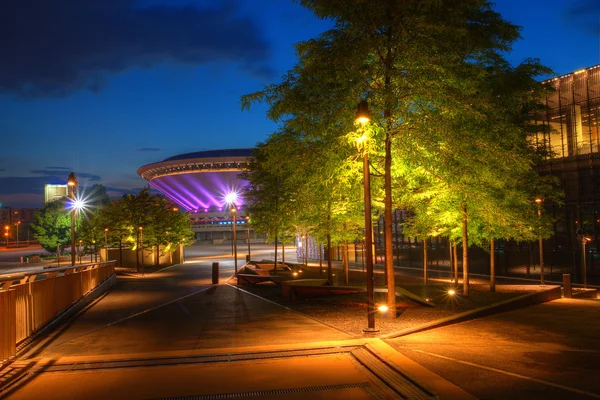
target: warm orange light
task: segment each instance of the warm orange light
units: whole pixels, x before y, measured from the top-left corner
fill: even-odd
[[[238,210],[234,207],[232,207],[230,211],[233,213],[234,213]]]
[[[387,305],[380,305],[378,308],[379,311],[382,312],[387,312],[388,310],[388,309]]]
[[[448,295],[452,296],[455,295],[455,291],[453,289],[449,289],[451,290],[448,290]]]
[[[361,124],[365,124],[370,121],[370,113],[367,100],[363,100],[358,104],[356,112],[355,121]]]
[[[540,204],[544,201],[543,200],[542,198],[536,198],[535,201],[535,203],[539,205]]]
[[[138,228],[140,231],[144,229],[143,228],[142,226],[138,226],[140,227]]]
[[[104,228],[104,232],[108,232],[108,228]]]

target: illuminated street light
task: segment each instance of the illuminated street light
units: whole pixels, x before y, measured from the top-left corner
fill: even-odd
[[[454,289],[449,289],[447,293],[450,299],[450,300],[452,307],[452,311],[454,312],[455,310],[454,299],[455,301],[454,297],[456,293]]]
[[[588,236],[581,230],[580,229],[577,233],[582,245],[582,254],[581,269],[582,281],[584,288],[587,288],[587,273],[586,268],[587,270],[586,255],[586,247],[587,243],[591,241],[592,238]]]
[[[543,247],[543,241],[541,231],[541,221],[543,198],[536,198],[535,201],[538,207],[538,223],[540,232],[539,233],[539,253],[540,271],[541,279],[540,284],[543,285],[545,284],[544,277],[544,270]]]
[[[367,294],[368,298],[367,302],[368,316],[368,327],[362,330],[366,333],[376,332],[380,331],[375,328],[374,305],[373,259],[372,254],[372,232],[371,209],[370,177],[368,153],[366,145],[366,136],[359,139],[357,144],[362,145],[363,161],[364,189],[364,203],[366,254],[366,266]],[[367,102],[364,100],[358,104],[357,108],[355,121],[363,126],[370,121],[370,115]]]
[[[69,196],[71,200],[72,204],[70,216],[71,218],[71,265],[76,265],[75,250],[75,205],[75,191],[78,184],[77,179],[73,172],[69,175],[68,180]]]
[[[233,238],[234,258],[234,264],[235,274],[237,275],[238,271],[237,254],[237,248],[236,227],[236,212],[237,210],[235,206],[231,206],[231,211],[233,219]]]
[[[79,264],[83,263],[82,262],[82,241],[80,238],[79,240],[78,252],[79,256]]]
[[[15,223],[16,227],[16,242],[17,248],[19,245],[19,226],[21,222],[19,221],[18,221]]]

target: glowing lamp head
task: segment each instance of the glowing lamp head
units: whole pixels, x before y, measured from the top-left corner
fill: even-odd
[[[83,200],[79,199],[75,199],[77,200],[74,200],[72,205],[73,207],[73,209],[78,210],[78,211],[84,208],[85,204]]]
[[[77,186],[77,179],[74,173],[71,173],[68,178],[67,184],[72,187]]]
[[[454,296],[456,292],[454,291],[456,290],[451,289],[449,290],[448,291],[448,295],[453,296]]]
[[[355,121],[358,123],[363,124],[363,125],[370,121],[370,113],[367,101],[366,100],[362,100],[358,105],[356,111]]]
[[[543,201],[543,199],[541,198],[537,198],[534,200],[536,204],[540,205]]]
[[[228,204],[233,204],[237,199],[238,198],[238,194],[235,192],[230,192],[225,195],[225,202]]]
[[[378,307],[378,311],[381,312],[387,312],[389,308],[388,309],[387,305],[381,305]]]

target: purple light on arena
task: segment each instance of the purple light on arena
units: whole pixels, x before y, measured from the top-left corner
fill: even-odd
[[[159,190],[172,200],[188,211],[202,211],[207,212],[212,208],[223,209],[233,204],[238,208],[243,205],[243,200],[242,195],[243,189],[247,182],[238,178],[239,171],[230,171],[226,172],[220,171],[218,172],[209,172],[178,174],[158,177],[150,181],[150,185]]]

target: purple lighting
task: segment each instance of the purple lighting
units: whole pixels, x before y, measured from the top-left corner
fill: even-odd
[[[243,199],[241,195],[246,182],[238,178],[239,171],[221,171],[215,172],[188,173],[164,176],[158,177],[150,181],[151,185],[163,193],[172,200],[188,211],[194,211],[203,210],[207,212],[212,208],[216,208],[220,210],[227,204],[234,204],[238,209],[243,203]]]

